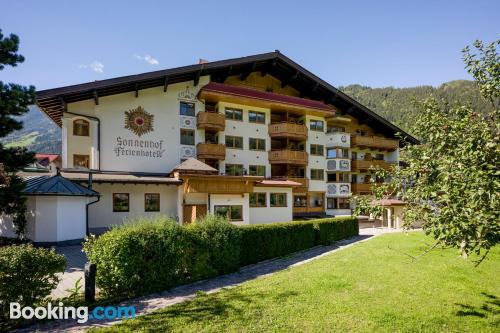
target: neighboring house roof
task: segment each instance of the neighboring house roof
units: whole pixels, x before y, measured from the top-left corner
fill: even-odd
[[[355,100],[307,70],[278,51],[232,59],[211,62],[134,75],[45,90],[36,92],[37,105],[57,124],[61,127],[61,119],[68,103],[92,99],[98,104],[100,96],[106,96],[155,87],[164,87],[165,92],[169,84],[178,83],[193,80],[195,85],[198,85],[200,76],[210,75],[212,81],[223,83],[228,76],[239,75],[243,78],[248,76],[251,72],[259,71],[263,74],[269,74],[280,80],[283,86],[289,85],[311,99],[333,105],[341,111],[358,119],[389,137],[393,137],[399,132],[412,143],[418,143],[418,140]]]
[[[272,186],[281,187],[290,187],[301,186],[302,184],[300,183],[288,180],[266,180],[268,179],[256,182],[255,183],[256,186],[267,186],[274,187]]]
[[[56,175],[30,176],[25,178],[26,187],[22,192],[26,195],[42,195],[65,196],[98,196],[99,193],[70,180],[57,173]]]
[[[253,89],[245,87],[231,85],[213,82],[211,82],[201,88],[200,92],[207,91],[225,94],[239,97],[255,99],[300,107],[305,107],[318,110],[330,112],[334,115],[335,111],[332,107],[320,101],[302,98],[270,92]]]
[[[216,173],[219,171],[218,170],[194,158],[188,158],[188,159],[184,161],[173,169],[173,171],[188,172],[194,171],[195,172],[199,172]]]
[[[40,161],[43,160],[47,159],[50,162],[52,162],[57,159],[60,155],[58,154],[41,154],[37,153],[36,155],[35,153],[35,158]]]

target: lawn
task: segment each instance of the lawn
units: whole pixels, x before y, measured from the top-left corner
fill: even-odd
[[[209,295],[200,295],[195,300],[179,304],[154,313],[107,328],[101,331],[222,332],[259,332],[268,331],[291,332],[491,332],[500,330],[500,247],[495,248],[484,262],[477,268],[469,261],[459,258],[455,250],[436,249],[416,260],[409,257],[419,255],[429,247],[432,241],[421,233],[399,234],[384,235],[298,267],[288,269],[272,276],[256,279],[238,287]]]

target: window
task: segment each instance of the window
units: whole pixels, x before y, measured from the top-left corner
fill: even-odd
[[[129,193],[113,193],[113,212],[129,212]]]
[[[305,196],[294,196],[294,204],[293,202],[294,207],[307,207],[307,197]]]
[[[323,156],[324,154],[324,146],[322,145],[311,144],[310,147],[310,154],[312,155]]]
[[[243,174],[243,165],[239,164],[226,164],[225,167],[226,172],[225,170],[226,175],[235,176],[242,176]]]
[[[194,130],[190,130],[182,129],[180,130],[181,140],[181,144],[184,145],[194,145],[195,141],[194,135],[195,136]]]
[[[327,176],[327,182],[336,182],[337,180],[337,174],[335,173],[328,173]]]
[[[217,144],[219,140],[218,141],[218,137],[217,133],[205,132],[205,143],[208,143]]]
[[[250,123],[254,123],[265,124],[265,114],[264,112],[250,111],[248,113],[249,121]]]
[[[327,133],[332,133],[345,132],[345,127],[329,126],[327,128]]]
[[[266,193],[250,193],[249,199],[249,203],[250,207],[267,207],[266,198]]]
[[[327,198],[327,209],[336,209],[336,199],[334,198]]]
[[[180,102],[180,115],[189,116],[195,116],[195,105],[194,103],[184,102]]]
[[[311,180],[323,180],[324,178],[324,173],[323,169],[311,169],[310,172],[310,176]]]
[[[270,206],[273,207],[287,207],[287,194],[285,193],[270,193]]]
[[[384,160],[384,154],[378,153],[376,155],[375,153],[374,160]]]
[[[81,119],[78,119],[73,122],[73,135],[76,136],[89,136],[89,122],[85,120]]]
[[[350,209],[349,200],[350,199],[344,198],[339,198],[337,199],[338,203],[338,208],[341,209]]]
[[[348,158],[348,151],[347,149],[333,148],[328,148],[327,151],[327,158]]]
[[[243,149],[243,139],[242,137],[232,136],[225,136],[225,143],[227,148]]]
[[[256,150],[265,151],[265,139],[249,138],[249,149],[252,150]]]
[[[265,177],[266,173],[266,167],[263,165],[250,165],[249,168],[249,175],[252,176],[261,176]]]
[[[351,159],[353,160],[357,160],[358,159],[357,152],[351,152]]]
[[[225,108],[225,115],[226,119],[231,120],[243,121],[243,112],[241,109]]]
[[[148,212],[156,212],[160,211],[160,194],[158,193],[145,193],[145,211]]]
[[[341,182],[349,182],[349,174],[345,173],[339,173],[338,178],[340,183]]]
[[[310,120],[310,130],[317,131],[324,131],[324,122],[320,120]]]
[[[215,215],[223,216],[227,217],[230,221],[242,221],[243,219],[243,206],[241,205],[215,205],[214,207],[214,211]]]
[[[89,162],[90,158],[89,155],[79,155],[75,154],[74,156],[73,154],[73,167],[76,168],[89,168]]]

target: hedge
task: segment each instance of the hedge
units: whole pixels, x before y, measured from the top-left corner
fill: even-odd
[[[239,234],[237,228],[225,221],[213,218],[208,218],[202,223],[196,223],[187,227],[181,226],[173,219],[158,217],[153,219],[142,218],[133,221],[134,223],[116,227],[97,238],[90,238],[84,245],[84,250],[87,254],[89,261],[95,263],[97,268],[96,283],[106,296],[133,296],[165,290],[178,285],[238,270],[239,264]]]
[[[24,306],[35,306],[41,303],[51,292],[57,285],[60,279],[57,274],[63,272],[66,266],[66,258],[62,255],[56,254],[54,250],[41,248],[37,248],[30,244],[24,244],[20,245],[16,245],[0,247],[0,323],[7,318],[9,305],[12,302],[17,302]]]
[[[238,227],[218,217],[209,216],[188,226],[179,225],[176,221],[163,217],[151,219],[141,218],[133,221],[133,223],[115,227],[98,238],[91,238],[83,245],[89,260],[97,265],[96,284],[106,296],[135,296],[165,290],[178,285],[237,271],[239,267],[286,255],[321,244],[326,245],[358,234],[358,224],[356,218],[330,218],[317,220],[242,226]]]

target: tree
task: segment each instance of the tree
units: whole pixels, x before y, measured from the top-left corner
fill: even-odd
[[[6,214],[11,216],[18,238],[24,238],[26,222],[26,198],[22,196],[21,192],[24,188],[24,184],[22,179],[16,174],[22,169],[34,161],[33,153],[28,152],[26,148],[6,148],[0,141],[0,214]],[[28,112],[28,106],[34,103],[35,99],[35,89],[33,86],[27,87],[11,83],[5,84],[0,80],[0,138],[7,136],[9,133],[22,128],[22,123],[14,118]],[[0,29],[0,70],[2,70],[8,65],[15,67],[19,63],[24,62],[24,57],[18,54],[19,38],[12,34],[8,37],[4,37]]]
[[[478,54],[471,54],[470,47],[463,50],[466,68],[475,79],[483,97],[493,105],[493,109],[487,112],[476,110],[470,105],[441,105],[433,97],[417,103],[420,111],[412,131],[422,141],[420,145],[406,144],[401,153],[406,166],[388,171],[374,169],[374,176],[389,179],[387,183],[373,187],[374,195],[370,198],[354,198],[357,203],[356,213],[367,213],[380,214],[380,207],[372,205],[372,201],[396,196],[407,203],[404,212],[404,222],[406,228],[415,222],[421,222],[424,231],[435,238],[435,246],[454,247],[460,250],[461,256],[466,257],[473,252],[481,256],[480,262],[487,256],[489,249],[500,242],[500,124],[498,120],[500,89],[500,63],[496,47],[500,44],[498,40],[485,47],[478,40],[474,44]]]

